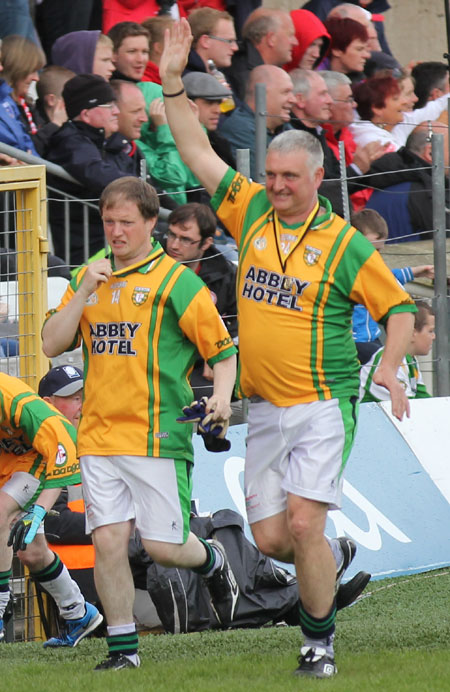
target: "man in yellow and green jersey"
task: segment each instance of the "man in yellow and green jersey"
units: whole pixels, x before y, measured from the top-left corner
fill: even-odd
[[[226,626],[232,622],[238,598],[238,588],[222,546],[216,541],[202,541],[189,531],[193,457],[191,425],[181,425],[175,421],[193,397],[188,379],[198,351],[214,372],[214,390],[206,405],[206,413],[216,424],[225,426],[232,411],[229,404],[235,380],[235,346],[216,309],[207,286],[189,269],[170,258],[152,236],[160,205],[154,188],[136,177],[120,178],[106,187],[100,200],[100,210],[111,255],[88,264],[73,278],[56,311],[50,313],[42,331],[44,352],[50,357],[83,343],[85,386],[77,443],[81,466],[87,523],[96,550],[95,583],[107,618],[108,658],[97,666],[98,670],[139,667],[138,640],[132,613],[134,587],[128,561],[128,539],[135,523],[149,556],[164,565],[191,568],[204,575],[219,622]]]
[[[266,156],[266,187],[250,182],[217,157],[190,110],[181,79],[192,39],[187,21],[181,20],[167,33],[160,68],[168,122],[182,158],[207,189],[217,213],[239,245],[239,264],[237,288],[240,357],[239,391],[250,399],[244,485],[248,520],[259,549],[274,558],[295,563],[300,593],[300,620],[304,639],[296,674],[314,677],[331,677],[337,672],[333,647],[336,608],[335,589],[356,551],[356,544],[345,536],[332,543],[323,536],[328,509],[340,506],[344,469],[356,431],[359,383],[356,349],[351,334],[351,320],[354,303],[364,303],[376,320],[386,323],[387,345],[376,378],[389,390],[394,415],[400,418],[409,411],[408,401],[395,376],[412,332],[414,305],[407,293],[397,284],[377,251],[346,222],[332,212],[329,202],[316,193],[323,178],[323,153],[318,141],[307,133],[294,131],[282,133],[271,142]]]
[[[29,386],[19,379],[0,372],[0,512],[1,516],[0,563],[0,640],[4,639],[3,616],[10,597],[10,587],[12,548],[16,550],[19,558],[29,569],[35,581],[53,596],[65,625],[66,637],[66,646],[74,646],[101,623],[103,618],[96,607],[86,602],[78,586],[71,578],[68,571],[57,555],[50,550],[45,540],[42,521],[58,497],[62,487],[80,483],[80,471],[75,448],[76,430],[59,411],[40,398]]]

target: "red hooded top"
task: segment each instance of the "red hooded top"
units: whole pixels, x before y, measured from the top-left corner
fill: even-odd
[[[320,63],[329,51],[330,43],[330,36],[325,26],[317,16],[308,10],[300,9],[290,11],[291,17],[294,25],[296,38],[299,44],[293,47],[291,60],[288,64],[284,65],[284,69],[289,72],[298,67],[300,61],[309,45],[318,38],[324,38],[323,42],[320,57],[314,66],[314,69]]]
[[[120,22],[129,21],[140,23],[149,17],[156,16],[161,8],[156,0],[103,0],[103,33],[107,34],[111,27]],[[180,3],[177,3],[181,17],[185,17],[186,13]]]

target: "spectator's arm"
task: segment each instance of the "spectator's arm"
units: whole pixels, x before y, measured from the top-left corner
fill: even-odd
[[[392,406],[392,414],[401,421],[405,413],[409,417],[410,410],[409,403],[404,390],[397,378],[397,371],[408,348],[411,340],[414,324],[414,314],[410,312],[398,312],[390,315],[387,320],[386,325],[386,342],[381,362],[374,375],[373,382],[388,389],[390,394]]]
[[[191,109],[183,87],[181,76],[186,64],[192,40],[191,30],[186,19],[174,24],[170,31],[166,29],[164,49],[159,66],[163,89],[167,119],[179,152],[183,160],[205,187],[210,195],[214,194],[229,167],[219,158],[212,148],[206,134]],[[176,94],[181,91],[180,95],[171,97],[170,94]]]

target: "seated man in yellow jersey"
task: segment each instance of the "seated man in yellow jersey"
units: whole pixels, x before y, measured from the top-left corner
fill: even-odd
[[[230,400],[235,380],[236,350],[205,285],[192,271],[171,259],[151,236],[160,210],[156,190],[139,178],[125,177],[108,184],[100,199],[100,210],[111,255],[85,266],[70,283],[60,305],[49,314],[42,331],[44,352],[51,358],[83,341],[85,382],[82,414],[77,437],[77,447],[81,465],[88,526],[92,533],[96,554],[95,583],[107,619],[108,658],[97,666],[97,670],[139,667],[138,638],[132,614],[134,587],[128,560],[128,541],[134,525],[139,529],[143,545],[151,558],[164,565],[192,568],[205,577],[214,608],[222,625],[232,621],[238,597],[238,588],[222,546],[216,541],[201,541],[189,531],[193,457],[192,425],[179,425],[175,419],[193,399],[188,377],[198,352],[213,370],[215,389],[206,406],[214,422],[224,427],[231,413]]]
[[[411,335],[415,305],[393,277],[378,253],[356,230],[332,212],[330,202],[316,193],[324,176],[322,150],[318,141],[307,132],[288,131],[277,136],[269,146],[266,161],[266,189],[228,167],[213,151],[204,132],[190,110],[181,79],[191,41],[189,26],[183,19],[167,33],[160,68],[168,122],[182,158],[212,196],[212,205],[240,248],[237,294],[238,298],[240,363],[239,392],[250,399],[244,485],[248,520],[259,549],[267,555],[295,564],[300,594],[300,621],[304,639],[296,675],[331,677],[337,672],[333,646],[336,610],[335,587],[354,555],[357,546],[349,538],[331,547],[323,534],[328,510],[340,506],[344,469],[355,435],[359,386],[359,367],[351,330],[351,319],[354,302],[364,303],[376,320],[385,322],[387,330],[386,348],[375,379],[389,390],[394,415],[401,419],[409,409],[408,401],[395,376]]]
[[[46,516],[44,524],[45,533],[49,546],[62,560],[86,599],[98,605],[98,596],[95,589],[93,573],[95,554],[91,536],[86,533],[85,510],[82,494],[82,485],[64,487],[53,508],[56,512]],[[83,393],[83,373],[79,368],[66,364],[50,369],[39,382],[38,393],[46,401],[54,406],[78,429],[81,412]],[[65,632],[59,639],[65,642]]]
[[[71,578],[64,564],[48,547],[43,534],[42,521],[57,499],[62,487],[80,483],[79,463],[76,457],[75,441],[76,433],[72,425],[55,409],[47,404],[20,379],[0,373],[0,396],[2,415],[0,430],[0,638],[4,639],[3,616],[10,597],[12,545],[23,564],[28,567],[32,576],[54,599],[65,622],[65,645],[74,646],[85,636],[99,625],[103,619],[97,608],[86,602],[77,585]],[[50,639],[45,645],[54,646]]]

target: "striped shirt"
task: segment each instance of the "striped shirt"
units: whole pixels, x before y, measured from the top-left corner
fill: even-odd
[[[75,444],[76,438],[76,430],[63,415],[37,395],[32,389],[21,380],[0,372],[0,485],[4,484],[14,472],[20,471],[28,473],[39,479],[44,489],[76,484],[81,482]]]
[[[319,197],[320,207],[313,218],[293,227],[280,222],[261,185],[250,182],[241,174],[229,168],[211,201],[218,215],[235,239],[239,249],[239,266],[237,282],[240,362],[239,371],[239,392],[244,396],[258,395],[278,406],[289,406],[299,403],[345,396],[359,396],[359,365],[351,328],[354,303],[363,303],[376,320],[383,322],[394,312],[416,312],[413,301],[399,285],[379,254],[367,240],[344,220],[332,212],[328,200]]]
[[[88,298],[83,312],[74,346],[83,341],[85,385],[81,420],[78,431],[78,455],[129,455],[192,459],[192,425],[178,424],[175,419],[182,414],[182,407],[190,403],[193,397],[188,378],[197,356],[197,349],[210,366],[236,353],[233,343],[216,309],[207,286],[189,269],[174,261],[155,243],[149,257],[133,265],[117,271]],[[70,301],[81,282],[86,270],[85,266],[70,283],[57,310],[61,309]]]

